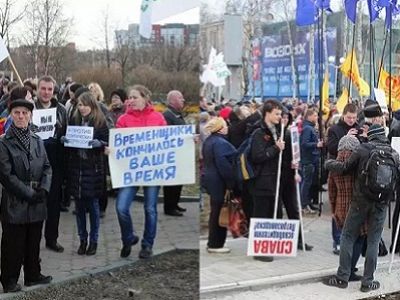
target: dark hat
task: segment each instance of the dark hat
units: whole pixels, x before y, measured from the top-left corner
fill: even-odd
[[[382,125],[376,124],[374,124],[369,127],[367,134],[368,139],[370,139],[379,135],[385,135],[385,130]]]
[[[29,109],[31,111],[33,111],[34,106],[32,102],[29,101],[24,99],[17,99],[13,101],[9,104],[9,111],[11,112],[13,108],[18,107],[25,107]]]
[[[365,108],[369,106],[377,104],[377,102],[369,98],[365,100],[364,105]]]
[[[114,96],[112,95],[117,95],[122,101],[123,102],[127,99],[127,95],[124,89],[119,88],[111,92],[110,99]]]
[[[83,85],[78,83],[74,83],[70,85],[69,90],[74,93],[76,93],[76,92],[79,88],[83,87]]]
[[[83,86],[79,88],[75,91],[74,95],[75,93],[75,99],[78,99],[79,96],[86,92],[90,92],[90,91],[87,87]]]
[[[375,101],[375,104],[368,105],[368,106],[364,108],[364,114],[366,118],[372,118],[382,116],[383,114],[381,107]]]

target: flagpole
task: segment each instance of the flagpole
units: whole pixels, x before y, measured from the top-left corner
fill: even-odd
[[[322,80],[323,72],[323,63],[324,55],[323,51],[324,41],[323,31],[324,25],[324,11],[322,8],[319,12],[320,20],[318,20],[319,30],[318,34],[319,36],[319,70],[318,68],[319,76],[319,133],[319,139],[323,141],[323,125],[322,121],[323,111],[322,113],[323,107],[322,91],[323,89],[323,78]],[[318,199],[319,209],[319,217],[322,213],[322,188],[321,190],[322,182],[322,171],[324,160],[322,149],[320,147],[320,159],[318,183],[319,185],[319,195]],[[329,98],[329,91],[328,96]]]
[[[390,80],[389,81],[389,105],[388,109],[389,113],[389,125],[391,124],[392,114],[392,22],[393,22],[392,18],[392,14],[393,6],[392,2],[390,2],[390,15],[389,34],[389,76]]]
[[[388,32],[385,28],[385,39],[383,48],[381,58],[380,64],[378,72],[377,84],[379,85],[380,76],[381,74],[381,70],[383,66],[384,57],[386,48],[388,33]]]
[[[352,73],[353,65],[354,56],[355,48],[354,50],[355,45],[356,27],[357,15],[356,13],[355,23],[353,25],[353,29],[352,44],[351,51],[352,49],[351,60],[350,69],[350,73]],[[350,75],[349,79],[348,88],[350,95],[351,93],[351,86],[352,80]],[[350,97],[349,96],[348,101],[350,101]]]
[[[19,82],[21,86],[23,86],[23,82],[16,68],[10,55],[9,54],[8,59],[13,69],[13,70],[16,74]]]

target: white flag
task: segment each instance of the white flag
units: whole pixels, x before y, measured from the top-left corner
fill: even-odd
[[[6,58],[10,55],[9,54],[6,46],[5,45],[5,44],[2,38],[0,36],[0,62],[1,62]]]
[[[210,82],[213,86],[219,87],[225,85],[225,79],[231,75],[231,73],[227,66],[223,60],[223,53],[217,54],[216,49],[212,48],[210,52],[208,64],[204,66],[204,73],[200,76],[200,80],[202,83],[206,83]]]
[[[140,35],[148,39],[151,37],[152,28],[152,24],[156,22],[160,21],[164,19],[181,13],[200,6],[200,0],[184,0],[186,1],[178,0],[142,0],[141,9],[140,23],[139,30]]]

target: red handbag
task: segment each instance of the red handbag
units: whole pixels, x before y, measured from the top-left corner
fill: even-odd
[[[228,227],[234,239],[242,236],[246,236],[248,233],[248,223],[247,218],[243,210],[242,205],[242,201],[240,197],[232,197],[230,203],[229,225]]]

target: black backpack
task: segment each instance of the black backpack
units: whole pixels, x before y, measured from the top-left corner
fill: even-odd
[[[362,172],[363,180],[363,184],[360,191],[368,197],[368,198],[377,202],[387,202],[395,189],[397,177],[397,167],[392,148],[388,145],[375,145],[373,149],[370,152],[369,157]]]

